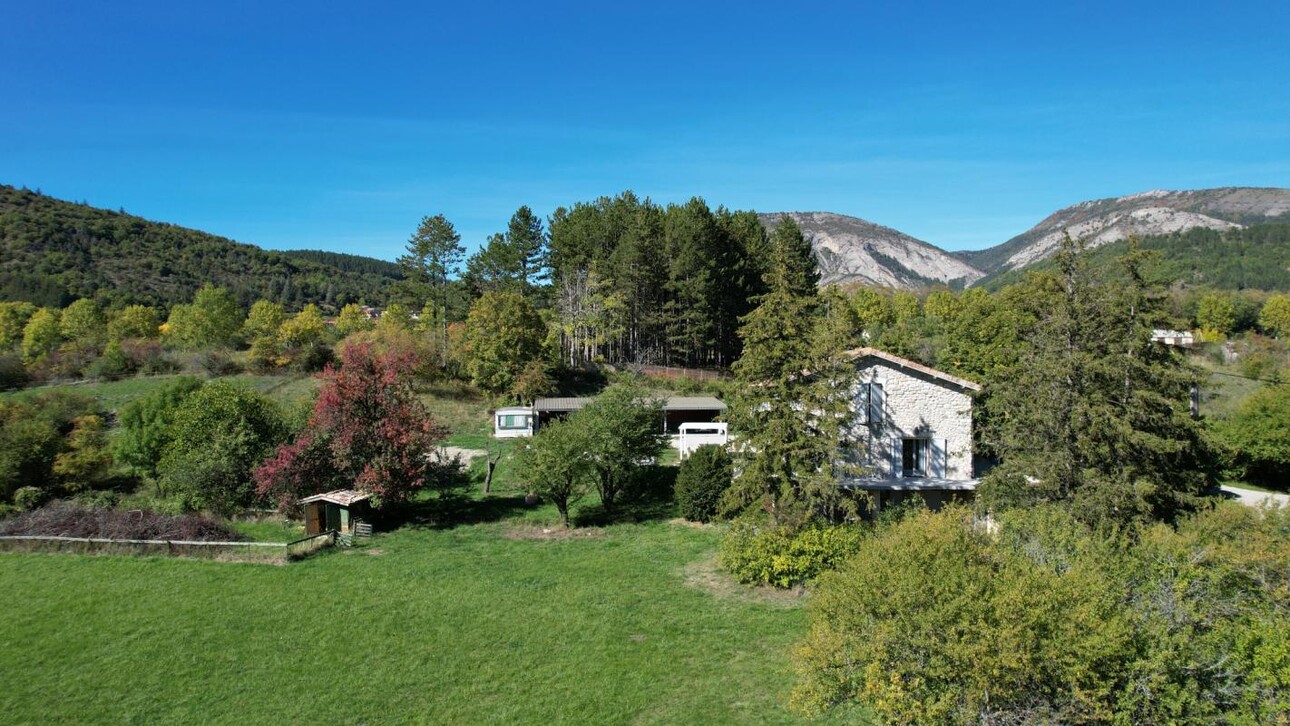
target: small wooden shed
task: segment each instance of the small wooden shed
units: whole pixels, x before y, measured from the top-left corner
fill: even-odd
[[[356,522],[368,519],[371,511],[370,494],[353,490],[334,490],[329,492],[314,495],[301,499],[300,504],[304,507],[306,535],[314,535],[333,530],[343,533],[352,532]]]

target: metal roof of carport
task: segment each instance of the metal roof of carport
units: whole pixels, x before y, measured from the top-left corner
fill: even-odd
[[[662,407],[664,411],[705,411],[709,410],[722,411],[726,410],[727,406],[717,398],[710,396],[691,396],[687,397],[670,397],[665,399]],[[533,409],[540,412],[567,412],[579,410],[595,399],[590,397],[558,397],[556,398],[539,398],[534,402]]]

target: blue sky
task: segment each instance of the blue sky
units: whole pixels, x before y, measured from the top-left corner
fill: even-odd
[[[703,196],[710,204],[763,211],[824,210],[856,215],[951,249],[976,249],[1002,242],[1068,203],[1158,188],[1290,185],[1290,2],[941,3],[476,3],[64,2],[13,3],[0,26],[0,181],[274,248],[322,248],[394,259],[423,214],[447,214],[472,250],[524,203],[541,212],[629,188],[662,203]]]

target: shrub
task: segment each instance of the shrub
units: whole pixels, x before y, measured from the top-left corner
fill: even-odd
[[[741,582],[785,588],[810,581],[826,571],[838,567],[845,558],[857,551],[865,533],[858,525],[834,525],[810,524],[794,532],[785,527],[777,527],[767,522],[744,518],[734,522],[720,544],[719,557],[720,564]]]
[[[242,367],[223,350],[209,350],[203,352],[198,358],[198,363],[202,370],[214,377],[234,375],[242,372]]]
[[[102,354],[87,367],[85,372],[88,377],[101,380],[115,380],[135,373],[136,369],[133,362],[125,353],[119,342],[111,340],[106,347]]]
[[[711,521],[717,513],[719,500],[731,483],[731,461],[728,453],[723,447],[709,445],[698,448],[681,464],[677,475],[675,496],[681,516],[692,521],[705,522]]]
[[[39,506],[45,499],[45,493],[37,487],[31,486],[25,486],[15,490],[13,498],[14,504],[19,508],[23,510],[32,510]]]
[[[97,406],[92,399],[76,393],[65,391],[51,391],[26,400],[0,401],[0,501],[7,501],[20,487],[35,487],[47,492],[58,492],[63,484],[72,482],[54,471],[60,456],[70,455],[72,459],[64,458],[63,464],[72,464],[79,455],[89,455],[94,437],[84,437],[88,430],[82,430],[80,454],[74,453],[68,435],[75,430],[75,420],[94,414]]]
[[[203,386],[201,381],[193,377],[180,377],[160,388],[128,404],[120,413],[120,432],[115,441],[115,452],[118,458],[141,474],[154,475],[166,447],[172,441],[172,430],[176,410],[186,397]]]
[[[172,373],[178,371],[180,367],[177,362],[166,353],[161,343],[154,339],[123,340],[120,345],[123,352],[137,372],[146,375],[154,375]]]
[[[993,536],[974,526],[965,509],[949,507],[938,513],[924,512],[877,531],[838,571],[822,575],[810,604],[810,632],[795,654],[799,683],[793,698],[797,707],[813,714],[843,702],[862,702],[888,723],[1274,723],[1286,716],[1285,684],[1290,681],[1290,653],[1284,633],[1290,632],[1290,513],[1225,503],[1180,520],[1176,528],[1160,523],[1138,530],[1133,537],[1097,534],[1066,507],[1050,505],[1004,513]]]
[[[1278,385],[1266,385],[1248,398],[1233,415],[1217,423],[1215,430],[1221,440],[1233,453],[1237,465],[1242,468],[1245,478],[1275,486],[1283,487],[1290,470],[1290,386]]]

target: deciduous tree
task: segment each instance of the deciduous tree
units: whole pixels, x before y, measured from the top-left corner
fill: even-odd
[[[251,476],[253,468],[285,438],[287,430],[280,411],[273,401],[250,389],[230,382],[214,381],[186,396],[175,412],[169,443],[158,467],[164,489],[178,494],[187,507],[228,513],[251,504],[256,493]]]
[[[35,305],[25,302],[0,302],[0,350],[12,349],[21,343],[25,326],[37,309]]]
[[[57,312],[49,308],[41,308],[31,315],[24,327],[22,342],[23,359],[30,364],[38,362],[55,349],[61,341],[60,324],[60,318]]]
[[[517,291],[488,292],[478,299],[472,307],[466,322],[464,343],[466,368],[475,384],[495,393],[510,391],[526,366],[542,357],[546,326],[530,301]]]
[[[105,320],[102,312],[94,301],[82,298],[73,302],[62,311],[60,319],[60,334],[66,340],[88,343],[98,343],[103,339],[105,331]]]
[[[1290,295],[1282,293],[1271,296],[1264,304],[1259,315],[1259,325],[1265,330],[1281,338],[1290,333]]]
[[[360,305],[351,302],[342,308],[336,320],[336,331],[339,336],[344,337],[354,333],[372,329],[374,325],[370,318]]]
[[[636,484],[644,466],[653,463],[667,445],[667,437],[664,431],[661,401],[650,398],[637,388],[620,384],[607,389],[571,417],[571,422],[581,430],[587,448],[584,454],[595,474],[597,488],[605,509],[612,508],[621,496]]]
[[[112,317],[107,327],[108,340],[119,342],[132,339],[156,339],[159,335],[159,324],[156,311],[153,307],[141,305],[129,305],[116,312]]]
[[[258,492],[290,508],[299,497],[336,488],[353,488],[373,493],[378,507],[403,502],[422,488],[440,488],[441,481],[452,473],[445,467],[437,466],[432,456],[439,442],[446,436],[447,430],[434,421],[411,388],[411,374],[416,362],[410,353],[394,351],[379,355],[370,343],[360,342],[345,346],[340,367],[329,366],[322,374],[324,384],[306,428],[293,443],[283,446],[254,472]]]
[[[583,428],[571,421],[556,421],[544,425],[537,435],[527,441],[520,454],[520,463],[526,483],[532,493],[540,495],[555,504],[564,525],[570,526],[569,507],[591,491],[594,474],[585,455],[587,444]]]
[[[258,338],[276,336],[280,328],[287,318],[282,305],[266,300],[258,300],[251,307],[242,328],[243,336],[248,340],[254,340]]]

